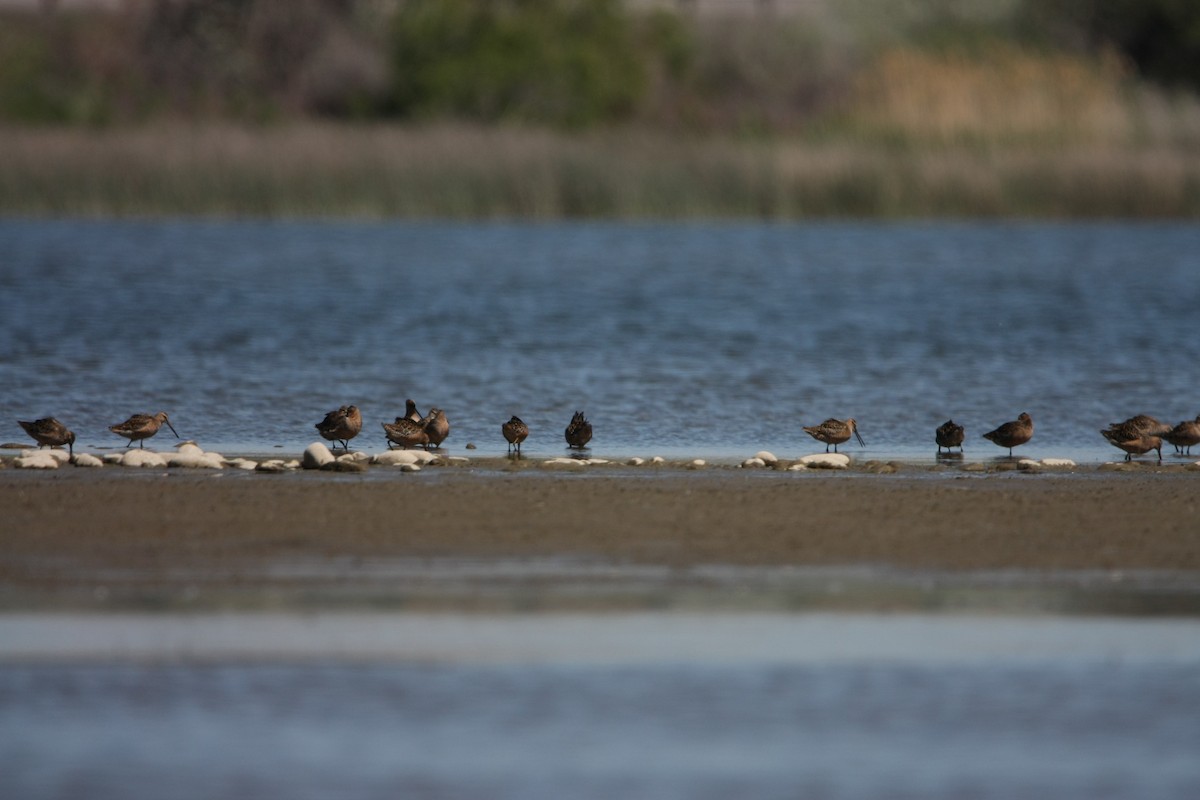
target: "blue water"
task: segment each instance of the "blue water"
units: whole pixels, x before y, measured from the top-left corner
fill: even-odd
[[[856,417],[868,447],[849,449],[862,458],[933,459],[932,429],[950,417],[967,426],[967,457],[989,458],[1004,454],[979,435],[1025,410],[1036,420],[1035,439],[1017,453],[1095,462],[1124,456],[1099,438],[1098,427],[1140,412],[1173,422],[1200,414],[1200,224],[904,223],[768,224],[209,222],[0,221],[0,415],[12,441],[24,438],[14,420],[53,414],[77,431],[84,449],[125,444],[105,428],[135,412],[167,411],[181,435],[223,452],[298,451],[315,438],[312,426],[331,408],[354,402],[364,411],[365,431],[354,444],[371,452],[386,446],[379,424],[402,413],[405,397],[445,409],[453,427],[445,447],[458,454],[471,441],[482,455],[504,452],[498,426],[515,413],[531,426],[528,454],[558,454],[571,412],[583,408],[595,426],[592,454],[744,457],[764,448],[790,458],[815,449],[800,427],[831,417]]]
[[[1200,695],[1194,666],[1067,661],[1048,664],[979,666],[851,664],[780,666],[659,665],[638,667],[317,665],[139,666],[7,666],[0,669],[0,792],[4,797],[185,800],[196,798],[522,798],[910,798],[914,800],[1010,798],[1188,800],[1200,796]]]

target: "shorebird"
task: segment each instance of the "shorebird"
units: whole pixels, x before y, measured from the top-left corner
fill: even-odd
[[[941,455],[941,450],[944,446],[948,451],[957,445],[962,453],[962,450],[965,432],[964,426],[954,423],[953,420],[949,420],[935,430],[935,440],[938,446],[938,454]]]
[[[565,438],[569,448],[582,448],[586,446],[592,437],[592,426],[582,411],[576,411],[565,431]]]
[[[397,417],[394,424],[381,423],[388,441],[388,446],[391,450],[391,444],[395,443],[405,449],[417,446],[427,446],[429,442],[429,437],[419,421],[415,421],[408,417]]]
[[[421,422],[422,417],[414,401],[410,398],[406,400],[406,405],[405,418],[406,418],[414,422]]]
[[[1142,455],[1152,450],[1157,451],[1160,464],[1162,459],[1161,450],[1162,439],[1157,435],[1146,433],[1133,424],[1121,424],[1099,431],[1111,444],[1126,452],[1125,461],[1131,461],[1133,455]]]
[[[67,445],[70,453],[73,457],[73,445],[76,440],[75,434],[55,418],[50,417],[31,421],[17,421],[26,433],[38,442],[39,449],[43,446],[58,446]]]
[[[508,422],[502,424],[501,428],[502,434],[508,443],[508,448],[510,452],[515,448],[517,454],[520,454],[521,446],[522,442],[527,438],[529,431],[528,427],[521,419],[514,415]]]
[[[130,440],[125,447],[131,446],[134,441],[139,441],[140,447],[144,449],[144,440],[157,434],[159,430],[164,423],[171,429],[173,434],[180,438],[170,422],[166,412],[160,412],[154,415],[136,414],[121,423],[110,426],[109,430]]]
[[[838,445],[849,440],[852,434],[863,448],[865,443],[858,431],[855,419],[849,418],[844,421],[831,418],[816,426],[804,426],[803,430],[817,440],[826,444],[826,452],[830,451],[828,446],[833,445],[836,454]]]
[[[1012,455],[1012,448],[1024,444],[1031,440],[1034,430],[1033,421],[1029,414],[1023,412],[1019,415],[1017,420],[1004,423],[994,430],[983,434],[983,438],[988,439],[998,446],[1008,448],[1010,459]]]
[[[1171,431],[1171,426],[1163,423],[1151,416],[1139,414],[1118,423],[1111,423],[1106,430],[1115,431],[1119,428],[1125,428],[1149,435],[1160,436]]]
[[[314,426],[325,440],[340,442],[344,449],[348,449],[348,441],[358,435],[361,430],[362,424],[361,413],[355,405],[341,406],[335,410],[328,412],[323,420]]]
[[[1161,434],[1162,438],[1175,446],[1178,452],[1183,453],[1185,447],[1189,456],[1191,446],[1200,444],[1200,414],[1192,421],[1183,421],[1170,430]]]
[[[421,421],[423,428],[429,439],[429,446],[436,448],[448,437],[450,426],[444,412],[439,408],[433,407]]]

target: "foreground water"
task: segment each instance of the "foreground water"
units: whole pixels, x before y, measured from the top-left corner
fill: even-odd
[[[884,615],[643,615],[389,616],[368,615],[126,618],[44,617],[0,618],[0,793],[7,797],[184,798],[226,797],[653,798],[1194,798],[1200,790],[1195,744],[1200,738],[1200,641],[1194,621]]]
[[[1200,414],[1200,338],[1195,331],[1200,226],[1112,224],[557,224],[118,222],[1,220],[0,411],[12,441],[24,438],[14,419],[55,415],[75,429],[84,448],[125,444],[105,428],[133,413],[166,410],[182,436],[223,451],[299,450],[314,438],[313,424],[330,408],[355,402],[367,418],[360,449],[383,450],[381,423],[401,414],[405,397],[445,408],[453,426],[448,449],[478,444],[480,454],[502,452],[499,424],[515,413],[532,427],[528,453],[559,453],[571,411],[584,408],[595,425],[595,454],[744,456],[766,447],[787,458],[813,449],[800,427],[832,416],[857,418],[868,445],[863,458],[933,459],[932,429],[950,417],[967,426],[969,455],[982,459],[1003,453],[978,435],[1026,410],[1034,416],[1038,432],[1024,453],[1094,462],[1122,456],[1096,433],[1106,423],[1143,411],[1173,422]]]

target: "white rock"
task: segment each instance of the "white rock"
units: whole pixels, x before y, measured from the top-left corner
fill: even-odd
[[[1062,458],[1043,458],[1040,463],[1044,466],[1053,467],[1073,468],[1077,466],[1076,462],[1070,459]]]
[[[398,469],[403,472],[418,472],[422,469],[420,465],[413,463],[406,464],[401,464]]]
[[[116,452],[112,453],[107,453],[101,457],[105,464],[116,464],[118,465],[122,463],[125,453],[123,452]]]
[[[802,457],[798,462],[810,468],[837,469],[847,469],[850,462],[849,456],[839,453],[820,453]]]
[[[807,471],[808,467],[802,463],[796,463],[791,465],[786,469],[789,471]]]
[[[469,463],[470,461],[469,457],[459,456],[448,456],[443,459],[449,463],[458,464],[462,464]]]
[[[416,464],[420,460],[418,454],[420,451],[395,449],[376,454],[371,460],[374,464],[383,465],[399,466]]]
[[[757,457],[744,460],[741,465],[744,468],[760,468],[765,467],[767,462],[758,457]]]
[[[581,467],[586,466],[586,460],[567,458],[558,457],[560,458],[551,458],[540,463],[544,466],[562,466]]]
[[[235,469],[251,471],[256,469],[258,464],[254,460],[243,458],[236,458],[232,459],[229,459],[224,462],[227,467]]]
[[[365,463],[369,463],[372,457],[361,451],[350,452],[336,457],[336,460],[342,462]]]
[[[755,454],[754,458],[760,459],[766,464],[773,464],[777,463],[779,459],[772,453],[764,450]]]
[[[626,465],[633,466],[639,466],[644,464],[645,460],[639,457],[633,457],[625,461]]]
[[[58,469],[60,465],[59,461],[51,456],[45,451],[24,451],[29,455],[22,455],[13,460],[13,465],[19,469]]]
[[[122,466],[136,468],[162,468],[166,466],[166,460],[159,454],[155,452],[141,449],[131,449],[124,454],[120,462]]]
[[[173,468],[224,469],[224,459],[218,454],[201,452],[197,453],[190,452],[181,452],[167,459],[167,466]]]
[[[704,459],[695,459],[686,465],[688,469],[697,469],[705,467],[707,463]]]
[[[43,457],[52,459],[60,465],[69,463],[70,459],[70,455],[67,450],[55,449],[30,449],[21,451],[19,457],[24,458],[39,457]]]
[[[82,453],[76,455],[73,462],[75,466],[87,468],[97,468],[101,467],[105,464],[100,458],[88,453]]]
[[[666,462],[665,458],[658,456],[654,456],[651,460],[651,464],[662,464]]]
[[[314,442],[305,449],[302,459],[302,466],[306,469],[318,469],[329,463],[333,463],[335,459],[328,447],[319,442]]]
[[[285,469],[294,470],[300,469],[302,465],[300,461],[296,459],[290,459],[292,460],[283,461],[282,463]]]
[[[587,465],[604,465],[610,463],[610,461],[606,459],[598,458],[591,458],[586,460]]]
[[[189,455],[199,457],[203,456],[205,454],[204,450],[197,445],[194,441],[189,440],[176,445],[177,452],[181,455]]]

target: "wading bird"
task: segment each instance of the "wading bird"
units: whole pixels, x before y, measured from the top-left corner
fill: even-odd
[[[157,434],[164,422],[176,437],[180,438],[169,420],[166,412],[160,412],[154,415],[136,414],[121,423],[110,426],[109,430],[130,440],[125,447],[131,446],[134,441],[138,441],[140,446],[144,450],[144,440]]]

